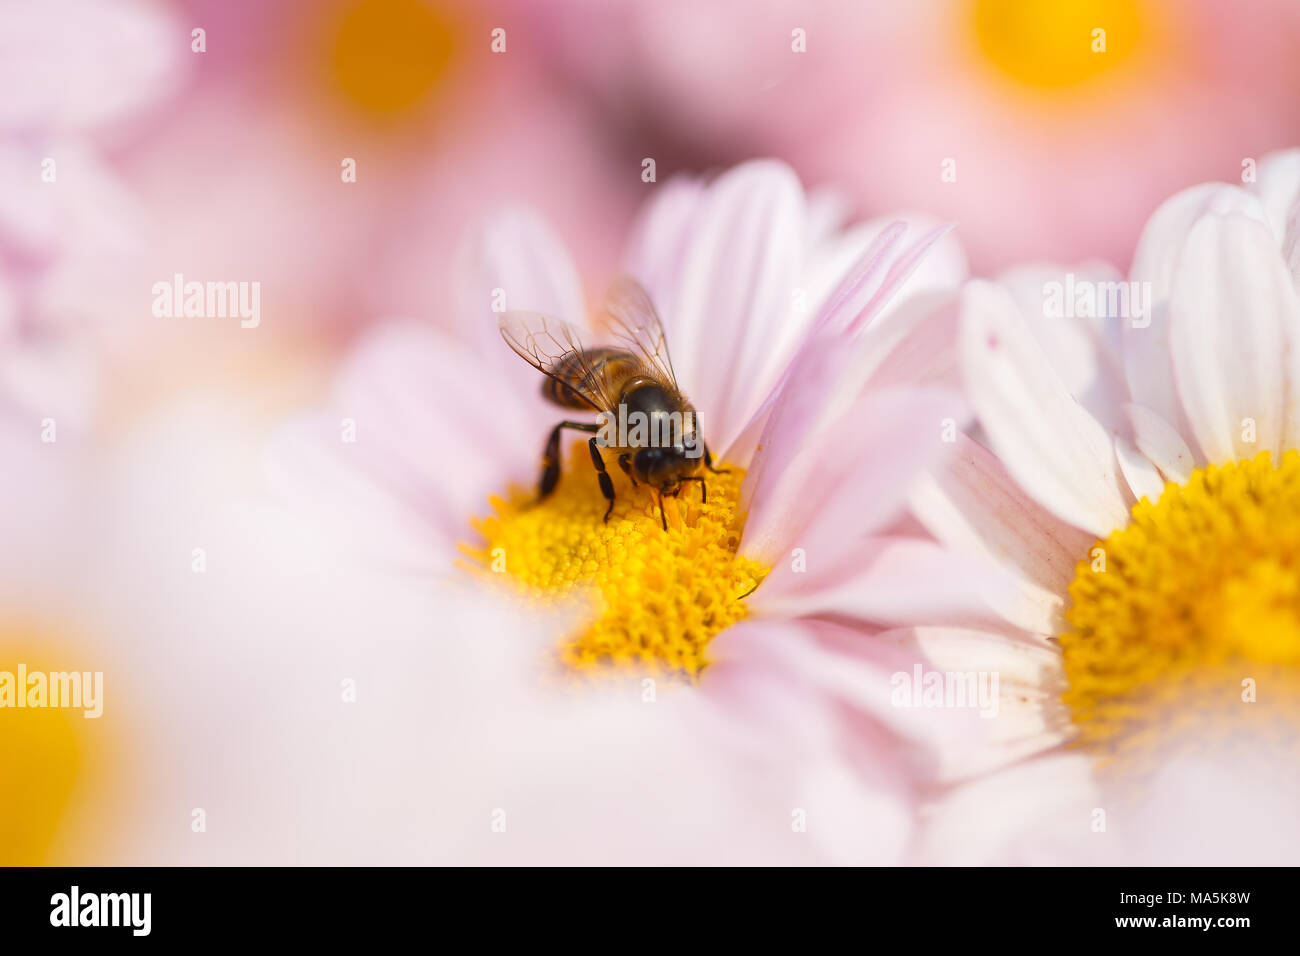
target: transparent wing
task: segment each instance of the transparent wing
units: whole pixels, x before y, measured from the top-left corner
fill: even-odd
[[[676,389],[677,385],[665,335],[661,322],[648,293],[636,280],[626,276],[620,276],[611,284],[603,306],[611,334],[619,345],[628,349],[645,361]]]
[[[533,312],[509,311],[500,315],[499,324],[502,337],[512,350],[540,372],[572,391],[598,411],[604,411],[614,406],[602,375],[593,370],[581,341],[573,327],[564,321]]]

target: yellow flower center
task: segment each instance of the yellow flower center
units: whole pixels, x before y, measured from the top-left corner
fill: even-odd
[[[1140,42],[1147,13],[1143,0],[975,0],[972,8],[974,35],[984,56],[1004,74],[1031,88],[1056,89],[1078,85],[1106,72],[1129,57]]]
[[[1181,732],[1184,742],[1206,729],[1241,728],[1253,734],[1267,726],[1271,735],[1293,733],[1300,704],[1300,454],[1289,450],[1275,469],[1267,451],[1250,460],[1198,469],[1184,486],[1169,484],[1154,505],[1145,498],[1133,507],[1131,523],[1094,546],[1088,558],[1079,562],[1070,590],[1069,629],[1060,639],[1069,688],[1063,697],[1079,730],[1079,742],[1107,760],[1136,754]]]
[[[107,710],[98,718],[86,719],[83,708],[51,705],[56,697],[49,677],[94,667],[83,655],[52,650],[60,636],[39,625],[10,623],[0,626],[0,866],[96,863],[111,838],[111,820],[119,811],[121,781],[113,766],[124,757],[118,750],[116,724]]]
[[[332,42],[331,67],[340,90],[363,111],[380,116],[397,114],[419,105],[436,89],[453,64],[463,27],[445,4],[433,4],[419,0],[359,0],[342,13]]]
[[[592,598],[594,619],[559,649],[560,661],[576,672],[611,669],[680,677],[693,682],[707,663],[707,646],[714,635],[747,615],[743,597],[756,587],[768,570],[737,553],[744,519],[739,503],[743,470],[727,464],[730,473],[707,473],[707,503],[702,501],[698,483],[685,483],[679,496],[663,500],[669,530],[663,530],[656,494],[642,483],[636,488],[611,459],[609,466],[616,498],[608,523],[603,520],[607,504],[599,489],[585,442],[576,442],[570,450],[559,485],[548,498],[537,504],[534,493],[517,487],[491,502],[494,515],[473,522],[487,543],[466,551],[479,567],[503,574],[524,594],[546,605],[582,594]]]

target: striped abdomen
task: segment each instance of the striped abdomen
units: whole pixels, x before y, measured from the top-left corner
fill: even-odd
[[[641,371],[641,364],[633,354],[627,351],[610,348],[595,348],[579,352],[570,352],[558,359],[550,370],[551,376],[543,384],[543,396],[561,407],[591,410],[594,405],[600,411],[608,410],[602,396],[616,396],[619,390],[619,383]]]

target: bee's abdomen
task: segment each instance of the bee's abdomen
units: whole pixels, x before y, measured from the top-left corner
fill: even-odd
[[[616,383],[638,368],[636,357],[627,351],[609,348],[598,348],[577,352],[571,352],[557,360],[552,369],[552,376],[543,383],[543,395],[555,404],[568,408],[591,410],[594,404],[600,410],[605,410],[598,396],[608,394]]]

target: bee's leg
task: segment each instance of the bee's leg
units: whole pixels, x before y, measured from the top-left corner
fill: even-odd
[[[661,515],[661,521],[663,529],[666,533],[667,529],[667,525],[663,502],[663,496],[661,492],[658,496],[658,502]]]
[[[588,443],[593,463],[597,470],[600,488],[609,503],[603,520],[607,522],[613,507],[615,496],[612,481],[607,471],[602,457],[600,453],[597,439],[593,437]]]
[[[630,479],[634,488],[639,485],[631,469],[631,457],[630,453],[622,453],[618,459],[618,464]]]
[[[711,472],[719,474],[726,474],[730,473],[730,469],[718,469],[714,468],[711,454],[708,448],[707,444],[705,444],[704,449],[705,466]]]
[[[706,479],[702,476],[692,476],[690,477],[682,478],[681,481],[697,481],[701,484],[702,498],[702,503],[707,503]]]
[[[597,432],[597,426],[593,424],[562,421],[554,427],[548,438],[543,455],[543,469],[539,484],[538,501],[543,500],[551,494],[558,483],[560,476],[560,438],[562,429],[567,428],[587,432]]]

